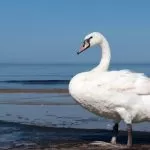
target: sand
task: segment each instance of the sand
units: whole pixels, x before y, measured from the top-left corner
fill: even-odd
[[[0,93],[68,93],[68,89],[0,89]]]
[[[132,146],[134,147],[130,148],[129,148],[125,145],[116,144],[118,145],[112,145],[112,144],[101,141],[100,141],[99,145],[93,145],[89,143],[79,142],[66,143],[60,144],[55,144],[52,146],[45,147],[30,145],[27,149],[27,146],[23,147],[22,146],[18,144],[18,147],[14,148],[11,148],[11,150],[27,150],[31,149],[38,150],[150,150],[150,145],[140,145],[138,144]]]

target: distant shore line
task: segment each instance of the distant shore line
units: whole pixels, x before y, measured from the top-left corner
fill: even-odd
[[[67,94],[69,93],[68,90],[69,89],[59,89],[61,88],[57,89],[59,88],[55,89],[54,88],[52,89],[0,89],[0,93],[40,93],[38,94],[43,93],[51,93],[51,94],[53,93],[64,94],[62,93]]]

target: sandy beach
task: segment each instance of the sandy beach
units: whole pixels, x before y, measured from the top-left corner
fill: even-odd
[[[56,150],[97,150],[114,149],[112,150],[119,149],[128,149],[125,144],[126,142],[127,137],[127,133],[124,131],[120,131],[119,134],[118,139],[118,143],[117,145],[113,145],[109,143],[109,141],[111,137],[112,132],[110,130],[90,129],[75,129],[69,128],[71,129],[65,128],[52,128],[33,126],[29,125],[31,126],[16,123],[6,122],[0,122],[0,149],[7,149],[18,150],[23,149]],[[149,146],[150,141],[149,136],[150,138],[150,133],[144,132],[133,132],[133,138],[134,144],[132,149],[134,150],[138,149],[149,150],[150,148],[150,144]],[[98,141],[99,140],[100,141],[98,145],[96,144],[95,146],[94,141]],[[5,142],[4,140],[5,137]]]

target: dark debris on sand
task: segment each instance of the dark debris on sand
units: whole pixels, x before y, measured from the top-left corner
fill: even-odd
[[[7,147],[6,149],[6,147],[2,150],[28,150],[32,149],[37,150],[150,150],[150,145],[144,145],[146,144],[142,145],[138,144],[133,145],[133,147],[131,148],[129,148],[125,145],[123,145],[119,144],[115,145],[105,142],[100,141],[98,142],[100,143],[96,144],[85,142],[70,142],[60,143],[50,144],[45,147],[45,146],[30,144],[21,144],[15,145],[11,147]]]
[[[117,145],[113,145],[108,142],[110,141],[112,134],[111,136],[112,131],[106,130],[75,129],[63,128],[52,128],[40,127],[23,125],[15,123],[9,123],[0,121],[0,150],[31,150],[29,149],[36,150],[129,150],[127,149],[136,150],[150,150],[150,133],[148,132],[138,132],[134,131],[133,134],[133,142],[134,144],[132,148],[128,148],[125,144],[127,139],[127,133],[124,131],[120,131],[117,139],[118,143]],[[93,141],[97,141],[96,140],[102,141],[100,142],[94,142],[93,144]]]

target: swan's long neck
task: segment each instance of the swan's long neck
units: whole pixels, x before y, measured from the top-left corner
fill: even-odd
[[[93,69],[93,71],[98,71],[96,70],[101,71],[103,71],[101,72],[106,71],[107,71],[109,67],[111,56],[110,47],[108,42],[104,36],[102,41],[103,42],[98,45],[100,46],[102,50],[102,54],[100,62],[98,66]]]

